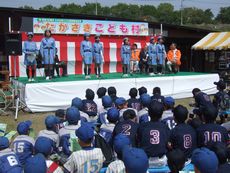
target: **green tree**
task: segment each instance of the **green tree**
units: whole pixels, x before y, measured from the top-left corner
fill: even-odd
[[[35,9],[31,6],[25,5],[21,7],[18,7],[22,9],[27,9],[31,10]]]
[[[159,22],[173,24],[175,19],[175,17],[174,8],[172,4],[168,3],[162,3],[157,7],[157,11],[156,15],[157,19]]]
[[[81,13],[84,14],[95,15],[96,13],[96,3],[85,3],[85,4],[82,8]],[[102,8],[100,3],[97,3],[97,10],[99,15],[99,11],[100,12]]]
[[[224,24],[230,24],[230,5],[229,7],[225,7],[221,8],[219,13],[216,18],[217,21]]]
[[[61,4],[61,5],[58,9],[58,11],[68,13],[79,13],[77,14],[81,13],[82,6],[81,8],[81,6],[74,3],[69,3],[71,4]]]
[[[46,5],[46,6],[39,8],[39,10],[48,11],[58,11],[58,7],[57,9],[55,6],[51,5]]]

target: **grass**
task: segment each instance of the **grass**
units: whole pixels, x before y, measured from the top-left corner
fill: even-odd
[[[7,128],[7,132],[11,131],[12,130],[16,130],[17,126],[18,123],[22,121],[29,120],[31,120],[33,124],[32,127],[34,130],[36,135],[40,130],[41,130],[45,128],[44,121],[47,116],[51,114],[54,114],[54,112],[40,113],[32,113],[24,112],[20,111],[18,116],[18,120],[16,122],[14,119],[14,115],[4,116],[0,116],[0,123],[5,123],[8,125]],[[182,99],[176,100],[176,105],[180,104],[186,106],[189,110],[189,103],[194,99],[190,98],[186,98],[188,99]]]

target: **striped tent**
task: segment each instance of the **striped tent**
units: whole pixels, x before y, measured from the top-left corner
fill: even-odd
[[[192,49],[197,50],[225,50],[230,49],[230,32],[212,32],[214,33],[210,33],[207,35],[202,39],[198,42],[192,46]]]
[[[83,74],[82,58],[80,54],[80,44],[83,39],[83,35],[52,35],[55,39],[56,46],[58,50],[58,55],[60,60],[68,62],[67,66],[68,68],[68,74]],[[104,73],[121,72],[122,70],[121,64],[120,49],[123,41],[123,37],[117,36],[101,36],[101,41],[104,47],[104,63],[102,68],[102,72]],[[21,56],[13,57],[9,56],[10,75],[13,76],[14,74],[14,58],[16,58],[16,75],[20,77],[26,77],[26,68],[24,64],[24,55]],[[130,44],[136,43],[139,49],[145,46],[147,40],[148,42],[150,37],[140,37],[132,36],[128,38],[130,39]],[[35,34],[33,40],[37,43],[37,47],[40,48],[40,42],[44,35],[39,35]],[[22,45],[27,38],[24,32],[22,35]],[[37,70],[37,76],[43,75],[43,69],[41,70]],[[92,36],[90,41],[94,42],[94,36]]]

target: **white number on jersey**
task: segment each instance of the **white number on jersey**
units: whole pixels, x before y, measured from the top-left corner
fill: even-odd
[[[8,161],[10,166],[13,166],[18,165],[18,161],[16,160],[15,156],[8,156],[7,159]]]
[[[21,142],[16,143],[18,142],[14,143],[14,151],[19,153],[23,153],[24,151],[24,144],[25,143]]]

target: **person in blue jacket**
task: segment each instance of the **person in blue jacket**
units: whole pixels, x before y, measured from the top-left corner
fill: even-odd
[[[103,62],[104,59],[103,58],[104,48],[103,50],[103,45],[100,41],[100,35],[96,35],[95,38],[95,43],[93,45],[93,54],[95,65],[95,73],[97,76],[97,78],[100,78],[101,76],[101,66]]]
[[[131,56],[131,50],[129,42],[129,40],[126,36],[123,40],[123,44],[121,48],[121,57],[122,65],[123,73],[123,77],[128,77],[129,69],[130,60]]]
[[[84,36],[84,40],[81,42],[80,51],[83,61],[84,65],[84,71],[85,77],[86,79],[90,79],[91,77],[90,78],[91,70],[91,66],[93,59],[93,47],[91,42],[89,41],[90,35],[89,33],[85,33]]]
[[[163,43],[164,43],[164,41],[162,37],[159,37],[158,40],[157,49],[156,47],[157,53],[156,51],[157,57],[158,73],[158,74],[162,74],[164,71],[165,66],[166,52],[165,47]]]
[[[157,70],[157,47],[155,42],[154,41],[154,37],[151,37],[150,39],[150,43],[148,47],[148,53],[149,55],[148,60],[149,70],[149,74],[150,76],[154,76],[156,74]]]
[[[46,80],[48,80],[52,79],[54,64],[54,60],[56,53],[55,40],[52,36],[51,30],[47,29],[46,31],[45,29],[44,37],[41,41],[40,50],[41,55],[43,59],[44,68],[45,72]]]
[[[36,61],[36,57],[38,53],[38,51],[36,43],[32,40],[34,35],[33,32],[28,32],[27,35],[28,39],[24,42],[23,53],[24,51],[24,63],[26,66],[26,72],[28,79],[29,82],[35,81],[34,78],[36,75],[36,66],[37,62]]]

